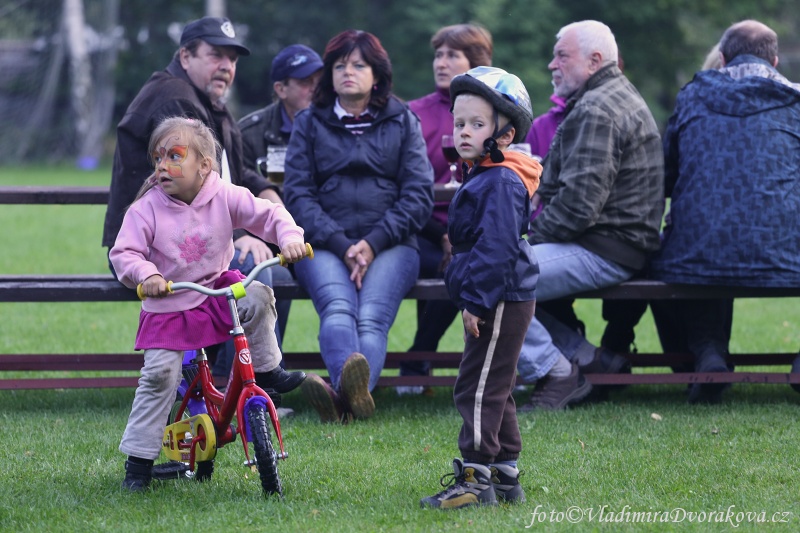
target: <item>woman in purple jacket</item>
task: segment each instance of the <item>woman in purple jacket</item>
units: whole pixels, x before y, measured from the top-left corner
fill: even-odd
[[[433,167],[435,183],[445,184],[450,181],[450,163],[445,159],[442,148],[442,136],[453,134],[453,121],[449,91],[451,78],[477,66],[491,66],[493,47],[491,34],[482,27],[471,24],[458,24],[444,27],[438,30],[430,41],[434,50],[433,69],[436,91],[423,97],[409,102],[409,106],[420,118],[428,156]],[[452,257],[451,248],[447,233],[447,218],[449,202],[436,202],[432,215],[419,234],[420,260],[419,278],[441,278]],[[418,330],[409,351],[436,351],[439,341],[458,313],[458,309],[448,300],[417,301]],[[430,364],[425,361],[409,361],[400,364],[400,375],[424,375],[430,372]],[[423,392],[423,387],[397,387],[398,394]]]

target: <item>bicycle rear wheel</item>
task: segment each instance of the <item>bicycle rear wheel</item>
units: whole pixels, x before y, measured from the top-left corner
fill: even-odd
[[[266,495],[276,494],[282,497],[282,484],[278,473],[277,458],[271,439],[271,434],[267,420],[268,416],[264,405],[255,403],[248,406],[246,414],[252,439],[253,450],[263,489]]]

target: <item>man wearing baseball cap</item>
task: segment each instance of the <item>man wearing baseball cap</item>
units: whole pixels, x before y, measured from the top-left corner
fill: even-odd
[[[231,86],[234,80],[239,56],[251,53],[237,38],[233,24],[227,18],[205,17],[187,24],[182,33],[179,47],[168,66],[164,70],[153,73],[130,104],[124,116],[117,127],[117,142],[112,171],[109,201],[106,213],[102,245],[111,248],[114,244],[126,209],[133,201],[140,187],[153,170],[148,151],[149,137],[158,124],[166,117],[179,116],[200,120],[213,131],[222,148],[218,158],[222,178],[235,184],[247,187],[254,195],[272,200],[279,200],[276,190],[250,165],[245,165],[242,153],[242,138],[238,125],[225,104]],[[238,229],[233,235],[236,254],[230,266],[246,273],[247,265],[260,263],[273,255],[265,242]],[[270,388],[281,389],[284,382],[290,379],[291,373],[279,372]],[[257,279],[266,285],[272,286],[271,269],[265,269]]]
[[[113,246],[126,208],[131,204],[140,186],[153,170],[147,150],[150,134],[164,118],[171,116],[183,116],[200,120],[213,130],[224,151],[219,157],[223,178],[250,189],[254,195],[266,196],[270,188],[265,179],[258,174],[252,166],[245,166],[242,154],[241,133],[225,102],[235,77],[238,57],[251,53],[236,37],[234,27],[228,18],[205,17],[186,24],[182,34],[179,47],[166,69],[152,74],[131,103],[117,127],[117,144],[114,157],[109,202],[106,215],[102,244],[107,247]]]
[[[266,157],[269,146],[287,146],[296,113],[310,106],[312,96],[322,74],[323,63],[319,55],[309,47],[299,44],[293,44],[281,50],[272,61],[270,76],[273,90],[272,103],[266,107],[253,112],[241,119],[238,124],[242,134],[245,165],[249,168],[257,168],[256,159]],[[276,300],[278,338],[280,342],[283,338],[291,306],[291,300]],[[271,269],[273,277],[280,280],[292,280],[292,274],[284,266]],[[282,203],[281,199],[270,199]]]
[[[310,105],[312,96],[321,76],[323,63],[319,55],[312,49],[302,44],[293,44],[281,50],[273,60],[270,75],[273,92],[273,103],[242,118],[239,122],[244,144],[244,160],[255,169],[255,159],[266,156],[268,146],[275,145],[283,146],[287,144],[291,133],[295,114]]]

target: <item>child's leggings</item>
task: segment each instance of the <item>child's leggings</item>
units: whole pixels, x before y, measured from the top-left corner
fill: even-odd
[[[162,349],[145,349],[144,354],[144,364],[135,394],[131,411],[119,448],[123,453],[145,459],[157,459],[160,453],[163,434],[182,374],[183,351]],[[248,340],[255,372],[267,372],[278,367],[281,357],[274,331],[276,316],[274,295],[272,289],[254,281],[247,289],[247,296],[237,301],[240,320]]]

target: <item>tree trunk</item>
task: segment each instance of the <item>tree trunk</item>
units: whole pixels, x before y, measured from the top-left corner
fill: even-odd
[[[92,108],[92,74],[86,35],[83,5],[83,0],[64,0],[64,24],[69,62],[71,103],[73,114],[74,129],[76,141],[74,148],[80,153],[90,128]]]
[[[100,48],[96,51],[96,58],[94,75],[93,102],[90,112],[88,129],[80,145],[78,164],[83,168],[92,168],[97,165],[104,152],[104,139],[112,127],[115,96],[115,88],[114,71],[116,64],[118,51],[123,35],[123,28],[118,25],[120,6],[119,0],[104,0],[104,19],[100,37]]]
[[[63,19],[59,32],[53,40],[53,48],[46,76],[37,100],[37,104],[34,109],[31,117],[21,133],[15,156],[17,161],[24,161],[30,149],[32,142],[40,130],[49,126],[53,111],[60,76],[65,58]]]
[[[226,17],[226,7],[225,0],[206,0],[206,15],[214,17]]]

